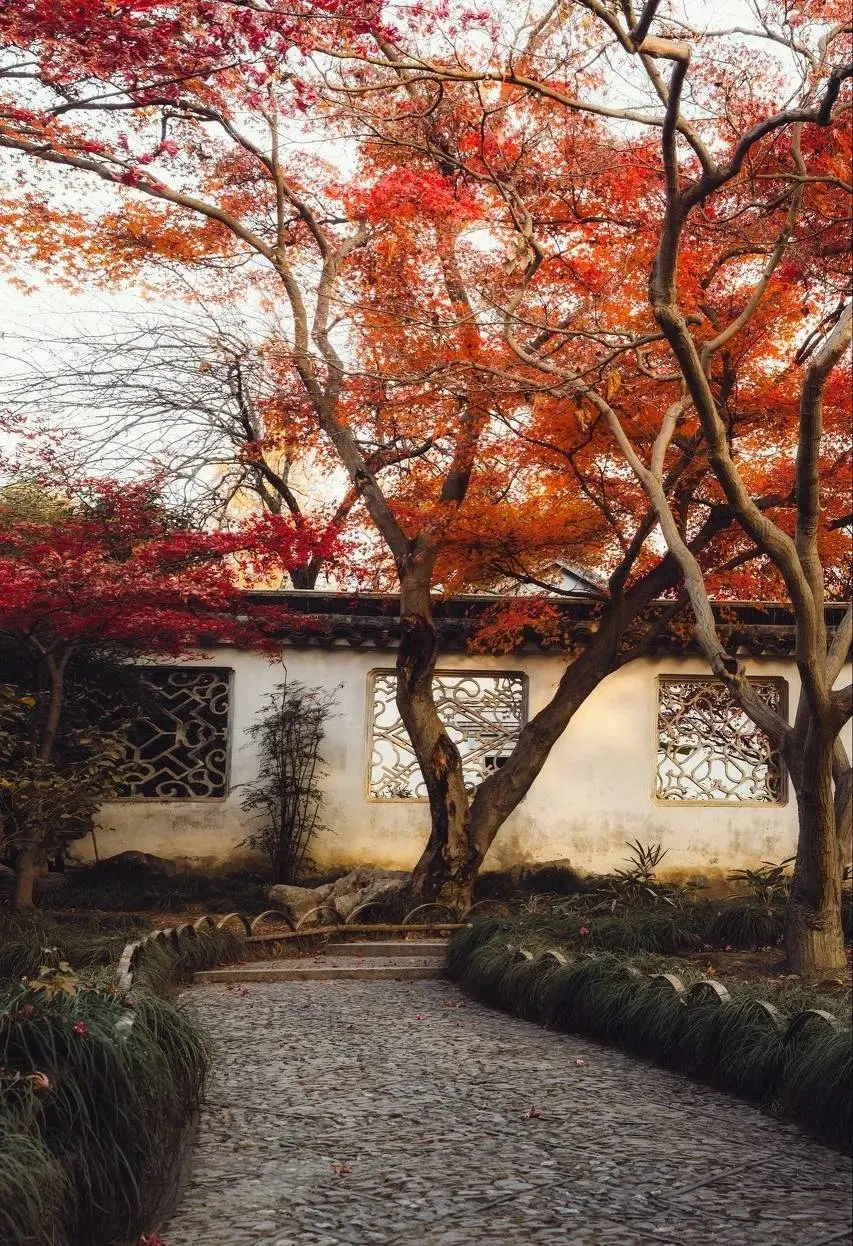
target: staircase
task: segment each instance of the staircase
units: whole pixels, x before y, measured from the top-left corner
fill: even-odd
[[[265,982],[350,980],[365,981],[438,979],[444,977],[446,939],[425,939],[416,941],[393,940],[328,943],[312,955],[234,965],[199,972],[194,975],[194,983],[253,983]]]

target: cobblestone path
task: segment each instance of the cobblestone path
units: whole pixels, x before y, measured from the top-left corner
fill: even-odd
[[[743,1103],[588,1041],[552,1033],[464,1000],[454,987],[441,981],[276,983],[249,986],[246,994],[218,985],[192,988],[184,997],[217,1040],[218,1064],[195,1155],[195,1171],[176,1215],[162,1233],[168,1246],[525,1246],[665,1244],[676,1246],[818,1246],[849,1241],[851,1217],[850,1162]]]

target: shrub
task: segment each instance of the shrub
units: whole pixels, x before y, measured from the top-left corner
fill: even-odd
[[[97,1246],[136,1239],[160,1214],[173,1189],[177,1152],[200,1101],[210,1060],[209,1041],[187,1015],[157,994],[177,978],[240,953],[242,942],[231,930],[188,931],[167,939],[148,939],[140,946],[132,991],[124,995],[115,990],[113,965],[102,989],[96,985],[107,955],[114,962],[115,936],[69,930],[64,947],[80,946],[66,954],[86,966],[82,979],[69,961],[40,969],[34,981],[0,983],[0,1240],[42,1246]],[[21,932],[17,954],[7,958],[7,967],[19,968],[45,928],[33,924]],[[58,954],[40,952],[40,960],[58,960]]]
[[[174,1158],[188,1120],[198,1108],[209,1060],[207,1041],[187,1016],[166,1002],[144,992],[136,997],[131,1011],[119,997],[85,989],[73,996],[60,992],[50,995],[23,987],[8,992],[0,1016],[0,1042],[5,1070],[4,1109],[13,1122],[16,1118],[66,1175],[69,1193],[60,1206],[50,1209],[55,1238],[79,1246],[96,1246],[137,1236],[151,1222],[169,1188]],[[36,1214],[29,1231],[14,1241],[47,1240],[42,1199],[31,1208]],[[6,1156],[0,1167],[0,1207],[7,1206],[12,1195]],[[40,1090],[33,1075],[44,1075],[49,1083]]]
[[[269,858],[275,883],[294,883],[307,861],[310,843],[324,827],[320,817],[323,797],[319,779],[325,768],[320,749],[325,733],[325,723],[336,703],[336,697],[320,688],[311,688],[286,677],[267,698],[255,724],[249,728],[249,735],[256,742],[260,759],[258,777],[249,784],[240,805],[244,810],[262,817],[261,827],[244,842],[264,852]]]
[[[775,945],[782,937],[784,929],[782,912],[775,911],[762,904],[747,900],[734,900],[725,903],[718,912],[710,927],[708,941],[717,946],[748,950]]]

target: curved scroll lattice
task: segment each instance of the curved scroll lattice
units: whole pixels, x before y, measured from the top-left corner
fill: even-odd
[[[230,671],[225,668],[171,667],[147,667],[140,680],[141,703],[126,740],[126,755],[116,796],[120,799],[192,799],[224,797],[227,793],[228,724],[230,692]]]
[[[726,686],[710,677],[661,677],[658,681],[658,746],[656,770],[656,795],[659,800],[695,803],[781,803],[784,799],[784,772],[779,752],[727,692]],[[787,711],[785,681],[772,678],[756,678],[749,681],[760,698],[784,716]]]
[[[439,672],[434,679],[434,692],[438,714],[461,756],[466,785],[472,790],[490,773],[497,769],[512,750],[526,716],[526,689],[522,674],[473,672],[469,673]],[[416,756],[396,706],[396,673],[377,672],[373,675],[369,793],[373,800],[425,799],[427,794]]]

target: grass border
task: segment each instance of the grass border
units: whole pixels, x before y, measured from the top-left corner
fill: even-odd
[[[0,1241],[38,1246],[129,1246],[164,1219],[176,1202],[212,1059],[211,1043],[192,1019],[167,998],[171,987],[199,970],[244,955],[245,942],[236,931],[207,922],[198,929],[154,932],[123,950],[120,966],[133,948],[133,975],[117,982],[98,958],[78,973],[59,974],[55,982],[5,979],[0,1007],[0,1177]]]
[[[848,1153],[853,1149],[853,1049],[851,1031],[825,1010],[809,1007],[787,1018],[768,1001],[750,997],[738,1000],[717,980],[701,979],[688,989],[674,973],[644,974],[617,956],[593,953],[570,960],[556,948],[535,953],[511,941],[511,925],[494,919],[478,922],[453,935],[448,948],[447,973],[466,993],[483,1002],[555,1030],[577,1033],[608,1043],[754,1102],[783,1117],[792,1120],[823,1143]]]

